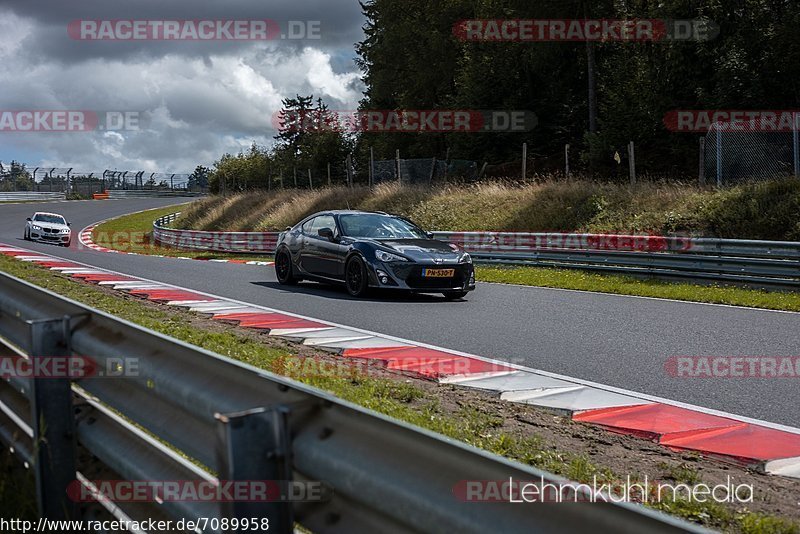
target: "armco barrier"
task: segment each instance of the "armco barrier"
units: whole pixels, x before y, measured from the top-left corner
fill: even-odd
[[[0,202],[40,201],[46,201],[63,200],[66,198],[64,192],[0,192]]]
[[[800,242],[792,242],[651,236],[547,233],[462,232],[433,232],[436,238],[462,246],[478,261],[491,264],[524,265],[570,268],[671,278],[741,283],[765,287],[793,289],[800,287]],[[280,233],[258,232],[216,232],[172,229],[168,227],[178,214],[173,214],[154,221],[153,234],[156,242],[179,249],[223,252],[273,254]]]
[[[201,197],[206,195],[206,193],[195,192],[176,190],[178,191],[166,190],[107,190],[108,198],[113,199],[136,198],[172,197]]]
[[[275,250],[279,234],[264,232],[220,232],[185,230],[169,229],[168,225],[175,220],[178,214],[172,214],[154,221],[153,234],[155,242],[168,247],[187,250],[198,250],[215,252],[273,254]]]
[[[100,502],[107,512],[119,519],[269,518],[270,532],[292,533],[295,521],[315,532],[548,532],[609,531],[625,533],[702,531],[697,527],[634,505],[605,503],[541,504],[514,504],[507,502],[466,502],[454,496],[454,488],[465,481],[529,481],[562,482],[559,478],[357,407],[318,390],[186,344],[77,303],[0,272],[0,349],[7,358],[90,357],[103,370],[121,356],[138,362],[136,374],[77,378],[14,377],[0,382],[0,438],[35,471],[40,515],[51,518],[81,517],[78,508],[64,489],[91,485],[89,473],[113,480],[222,482],[283,480],[320,481],[332,487],[330,499],[313,502],[212,502],[206,501]],[[44,263],[70,263],[38,256]],[[200,301],[202,296],[185,293],[182,297]],[[77,454],[78,447],[90,454]]]

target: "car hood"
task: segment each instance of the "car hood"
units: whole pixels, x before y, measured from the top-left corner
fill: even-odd
[[[44,223],[36,221],[32,221],[31,224],[42,228],[42,229],[59,230],[65,230],[70,228],[65,225],[50,223]]]
[[[433,260],[437,259],[448,260],[456,260],[461,256],[461,252],[454,251],[449,244],[437,240],[429,239],[402,239],[398,240],[376,240],[376,242],[386,248],[394,250],[414,260]]]

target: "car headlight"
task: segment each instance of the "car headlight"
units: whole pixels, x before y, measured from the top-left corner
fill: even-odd
[[[67,228],[68,229],[63,229],[62,228],[61,233],[67,234],[70,233],[71,230]]]
[[[34,230],[41,231],[42,229],[41,227],[36,225],[32,225],[32,229]]]
[[[384,262],[404,262],[409,261],[408,259],[398,255],[380,250],[376,250],[375,255],[378,260]]]

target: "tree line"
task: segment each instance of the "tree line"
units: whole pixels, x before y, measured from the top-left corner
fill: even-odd
[[[611,178],[623,172],[628,141],[637,143],[637,163],[642,173],[681,177],[696,176],[699,133],[675,133],[664,127],[665,114],[680,109],[795,109],[800,95],[800,46],[796,31],[800,20],[800,3],[793,0],[625,0],[403,0],[361,0],[366,21],[364,39],[356,45],[357,61],[364,73],[365,91],[361,110],[526,110],[535,112],[539,122],[533,130],[517,133],[401,133],[365,132],[355,135],[333,129],[313,132],[281,131],[272,148],[254,147],[249,153],[222,157],[211,176],[212,189],[222,175],[239,177],[240,182],[292,183],[298,172],[324,178],[328,161],[341,163],[349,152],[362,180],[371,149],[376,159],[393,159],[398,149],[406,157],[458,158],[494,164],[519,161],[521,144],[526,143],[537,173],[563,169],[565,144],[570,144],[574,171]],[[713,23],[719,31],[713,39],[645,42],[471,42],[459,38],[453,28],[458,21],[468,19],[622,19],[699,20]],[[284,101],[284,113],[291,110],[317,113],[323,123],[329,111],[322,101],[300,96]]]

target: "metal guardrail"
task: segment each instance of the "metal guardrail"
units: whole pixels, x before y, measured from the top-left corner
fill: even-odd
[[[107,190],[110,199],[135,198],[171,197],[199,197],[206,196],[206,193],[186,191],[158,190]]]
[[[64,192],[0,192],[0,202],[39,201],[63,200],[66,198]]]
[[[463,246],[475,258],[484,263],[572,268],[627,274],[686,279],[741,283],[758,286],[795,289],[800,287],[800,242],[787,242],[704,238],[584,234],[474,232],[434,232],[437,238]]]
[[[800,287],[800,242],[741,240],[703,238],[588,234],[478,232],[433,232],[436,238],[462,246],[479,262],[491,264],[524,265],[569,268],[671,278],[741,283],[765,287],[795,289]],[[180,249],[225,252],[269,254],[274,253],[279,233],[261,232],[216,232],[172,229],[168,227],[179,214],[173,214],[154,221],[153,235],[157,243]]]
[[[118,518],[163,518],[180,519],[269,517],[271,532],[291,532],[296,521],[314,532],[552,532],[597,531],[667,533],[702,529],[635,505],[603,503],[521,504],[464,501],[455,497],[454,488],[465,481],[541,481],[559,483],[562,479],[369,411],[312,388],[167,337],[77,303],[0,272],[0,355],[25,358],[89,356],[104,370],[120,355],[139,363],[136,376],[96,376],[69,381],[65,378],[14,378],[0,381],[0,437],[35,471],[40,514],[52,518],[76,518],[78,511],[63,489],[77,480],[86,487],[97,472],[112,480],[188,481],[273,480],[322,481],[333,490],[329,500],[318,502],[226,503],[183,501],[108,503],[104,511]]]
[[[248,254],[271,254],[275,252],[279,234],[267,232],[220,232],[185,230],[172,229],[167,227],[180,215],[176,213],[158,219],[154,222],[153,229],[154,240],[162,245],[179,249]]]

